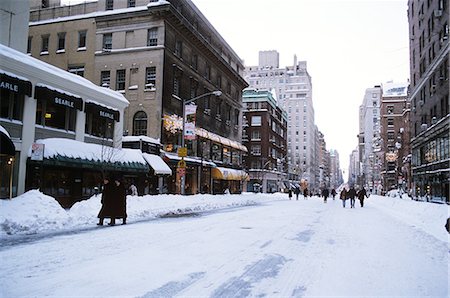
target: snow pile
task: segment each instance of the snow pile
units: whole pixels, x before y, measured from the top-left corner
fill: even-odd
[[[445,204],[439,204],[429,203],[396,197],[394,198],[375,195],[371,195],[367,201],[372,206],[396,218],[405,223],[416,227],[437,238],[442,241],[449,242],[449,236],[444,227],[447,219],[450,215],[450,206]]]
[[[32,190],[11,200],[0,200],[0,238],[16,234],[32,234],[78,229],[93,226],[98,222],[97,215],[101,207],[101,195],[94,196],[87,200],[76,203],[70,210],[63,209],[55,199],[36,190]],[[275,195],[260,194],[256,195],[205,195],[183,196],[176,195],[136,196],[127,196],[127,206],[128,222],[134,222],[166,216],[208,211],[227,208],[255,205],[265,201],[277,199],[286,199],[285,195]],[[106,219],[105,223],[110,222]]]

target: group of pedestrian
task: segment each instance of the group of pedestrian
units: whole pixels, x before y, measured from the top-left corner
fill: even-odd
[[[349,190],[346,190],[346,188],[343,188],[340,194],[340,199],[342,200],[343,204],[343,208],[345,208],[346,204],[346,200],[350,199],[350,208],[355,208],[355,200],[356,196],[359,199],[361,207],[364,207],[364,200],[367,196],[368,199],[368,196],[366,191],[364,187],[362,187],[357,193],[353,186],[351,186]]]
[[[110,218],[110,223],[107,225],[115,225],[117,219],[122,219],[122,224],[126,224],[127,215],[126,210],[126,190],[120,178],[115,178],[112,183],[110,177],[105,177],[103,183],[103,188],[101,202],[102,206],[100,211],[98,215],[99,221],[97,225],[104,225],[104,218]]]
[[[293,189],[291,188],[288,189],[288,196],[291,201],[292,198],[294,193],[297,201],[299,199],[299,195],[302,194],[300,187],[294,187]],[[304,200],[305,199],[307,199],[308,194],[308,190],[306,187],[303,191]]]

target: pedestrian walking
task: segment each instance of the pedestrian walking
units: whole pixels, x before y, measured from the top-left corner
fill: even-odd
[[[293,189],[289,188],[288,193],[289,200],[291,200],[292,196],[292,190]]]
[[[322,191],[322,195],[324,199],[324,203],[327,203],[327,199],[329,195],[329,190],[326,188],[325,187]]]
[[[357,196],[360,202],[361,207],[365,206],[364,205],[364,199],[365,197],[369,198],[368,197],[367,193],[364,187],[362,187],[362,189],[358,191],[358,192]]]
[[[115,225],[115,220],[121,218],[122,220],[122,224],[126,224],[127,217],[126,208],[126,191],[124,186],[120,178],[117,178],[113,180],[115,185],[114,184],[113,204],[114,206],[113,215],[111,219],[110,225]]]
[[[346,190],[344,187],[340,193],[340,199],[342,200],[343,204],[343,208],[345,208],[347,197]]]
[[[300,188],[298,187],[296,187],[294,191],[296,196],[296,200],[298,200],[300,192]]]
[[[308,188],[305,187],[304,192],[303,190],[304,199],[307,199],[308,195]]]
[[[355,208],[355,202],[356,192],[353,186],[352,185],[347,193],[347,196],[350,200],[351,208]]]
[[[331,192],[331,194],[334,201],[335,199],[336,194],[337,194],[335,189],[333,188]]]
[[[102,206],[98,214],[99,221],[96,225],[103,225],[104,223],[104,219],[107,218],[112,218],[114,210],[113,199],[113,186],[110,182],[110,181],[109,177],[105,177],[103,180],[103,185],[101,201]]]

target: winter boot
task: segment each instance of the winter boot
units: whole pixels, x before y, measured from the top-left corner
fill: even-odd
[[[102,226],[104,222],[104,218],[99,218],[99,223],[97,223],[97,225]]]
[[[115,218],[111,218],[111,222],[107,225],[114,226],[115,224]]]

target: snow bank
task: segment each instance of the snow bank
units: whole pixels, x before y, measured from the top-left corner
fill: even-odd
[[[94,226],[98,222],[97,215],[101,207],[101,195],[94,196],[87,200],[76,203],[70,210],[63,209],[55,199],[36,190],[32,190],[11,200],[0,200],[0,239],[15,234],[34,234],[46,232],[54,232],[64,230],[72,230]],[[205,195],[183,196],[176,195],[136,196],[127,196],[127,206],[128,222],[133,222],[161,217],[167,215],[173,215],[207,211],[235,207],[255,205],[265,201],[277,199],[286,199],[286,195],[250,194],[241,195]]]
[[[406,196],[401,197],[395,197],[371,195],[368,200],[372,206],[396,218],[405,223],[416,227],[437,238],[442,241],[449,242],[449,236],[444,227],[447,219],[450,215],[450,206],[445,204],[428,203],[419,201],[415,201]]]

